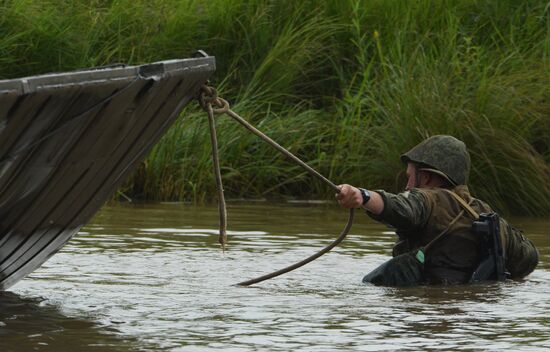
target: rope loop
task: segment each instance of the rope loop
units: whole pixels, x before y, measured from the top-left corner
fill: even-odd
[[[199,100],[199,104],[205,111],[209,111],[209,107],[210,105],[214,114],[223,114],[228,112],[230,108],[229,103],[225,99],[218,97],[217,90],[211,86],[203,85],[200,89]]]

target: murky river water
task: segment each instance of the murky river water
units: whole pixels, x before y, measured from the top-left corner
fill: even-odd
[[[406,288],[402,289],[368,286],[361,283],[362,276],[389,257],[394,235],[358,212],[352,232],[340,247],[301,269],[250,288],[235,287],[231,284],[275,270],[306,257],[332,240],[345,224],[347,213],[335,206],[249,203],[228,205],[230,248],[224,255],[217,245],[217,208],[174,204],[106,206],[73,240],[41,268],[0,296],[0,351],[215,351],[353,351],[433,350],[490,351],[550,351],[550,220],[517,219],[514,224],[525,229],[541,251],[541,262],[537,270],[524,281],[472,286]]]

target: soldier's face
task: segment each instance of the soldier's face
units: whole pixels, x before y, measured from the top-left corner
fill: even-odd
[[[418,187],[417,183],[418,179],[417,174],[417,170],[416,166],[412,163],[409,162],[407,165],[406,176],[407,174],[408,181],[406,186],[406,190],[409,190],[413,188]]]
[[[433,179],[428,172],[419,171],[415,164],[409,162],[407,165],[407,169],[406,172],[408,180],[406,187],[406,190],[409,190],[413,188],[419,188],[426,187],[439,186],[436,184],[432,184]]]

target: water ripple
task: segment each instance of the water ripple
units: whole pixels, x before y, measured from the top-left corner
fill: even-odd
[[[393,233],[367,219],[359,219],[348,239],[331,253],[296,271],[253,287],[245,288],[233,286],[237,282],[270,272],[305,258],[332,241],[341,229],[340,212],[322,207],[232,206],[229,250],[222,253],[217,242],[216,209],[212,207],[188,209],[180,205],[162,204],[150,209],[143,207],[107,207],[59,253],[51,258],[45,265],[15,287],[16,301],[44,297],[23,315],[0,313],[0,346],[12,346],[13,351],[27,351],[37,346],[46,351],[60,351],[59,346],[72,343],[80,336],[78,351],[170,350],[175,351],[287,351],[291,350],[310,351],[434,351],[438,350],[533,351],[549,350],[550,273],[541,267],[524,281],[465,286],[398,288],[387,288],[361,284],[361,276],[388,259],[394,237]],[[550,245],[546,242],[538,242],[542,257],[548,257]],[[38,333],[33,322],[38,319],[45,328]],[[26,342],[17,347],[23,333]],[[282,223],[273,224],[273,219],[285,219]],[[59,323],[45,323],[50,318]]]

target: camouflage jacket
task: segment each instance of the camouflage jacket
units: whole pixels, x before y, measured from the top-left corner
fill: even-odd
[[[393,249],[394,256],[426,246],[430,242],[446,229],[463,208],[457,200],[445,190],[438,188],[420,189],[416,188],[399,194],[394,194],[382,191],[377,191],[382,197],[384,201],[384,209],[381,214],[375,215],[367,212],[372,218],[394,227],[398,236],[397,242]],[[468,212],[464,212],[446,234],[435,243],[426,254],[425,265],[426,277],[429,283],[460,283],[467,282],[480,261],[480,240],[471,230],[473,218]],[[484,212],[492,212],[491,208],[485,203],[470,196],[467,186],[461,185],[451,190],[467,202],[478,214]]]

